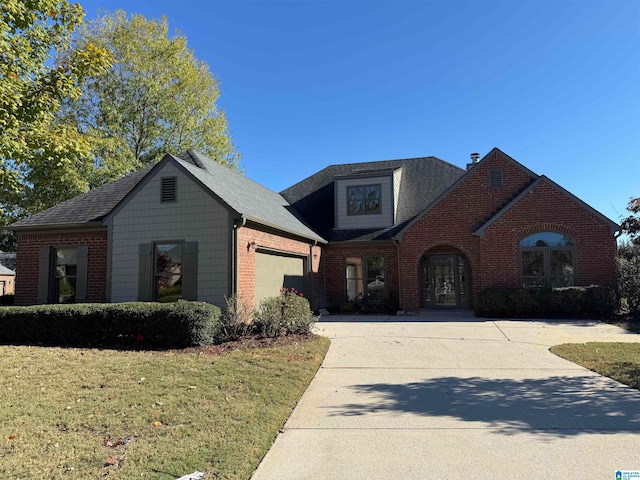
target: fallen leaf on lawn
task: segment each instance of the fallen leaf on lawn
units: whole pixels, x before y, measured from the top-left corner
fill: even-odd
[[[11,435],[4,438],[6,439],[4,440],[9,441],[14,440],[18,437],[15,435]]]
[[[159,415],[158,413],[154,412],[150,415],[153,417],[158,417]]]
[[[115,465],[117,461],[113,456],[109,456],[106,461],[105,464],[105,466]]]
[[[159,427],[163,425],[162,422],[158,421],[155,421],[154,424],[156,427]]]

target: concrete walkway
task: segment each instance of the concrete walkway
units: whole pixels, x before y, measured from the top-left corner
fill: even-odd
[[[318,333],[332,338],[332,345],[321,368],[252,478],[256,480],[351,479],[575,479],[614,480],[616,470],[640,470],[640,392],[552,355],[547,348],[560,343],[596,341],[640,341],[640,336],[607,324],[587,321],[510,321],[475,319],[470,312],[433,312],[416,317],[349,317],[329,316],[317,324]]]

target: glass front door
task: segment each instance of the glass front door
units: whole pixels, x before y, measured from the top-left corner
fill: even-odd
[[[422,264],[423,286],[423,306],[431,308],[439,307],[460,308],[468,308],[469,304],[468,297],[468,276],[466,262],[463,256],[452,254],[427,255]]]

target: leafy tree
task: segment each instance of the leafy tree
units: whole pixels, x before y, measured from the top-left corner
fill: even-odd
[[[92,149],[99,175],[92,182],[98,184],[157,161],[167,152],[195,149],[232,168],[238,168],[240,156],[229,133],[225,113],[217,107],[216,102],[220,94],[218,81],[210,72],[206,64],[198,60],[187,46],[187,39],[179,33],[169,39],[167,18],[148,20],[140,14],[128,17],[125,11],[117,11],[90,22],[80,33],[79,44],[84,46],[96,44],[111,51],[115,60],[107,74],[92,77],[85,83],[82,96],[78,100],[69,102],[65,109],[65,117],[92,138]]]
[[[640,245],[640,197],[636,198],[631,198],[626,209],[631,213],[631,215],[623,219],[621,226],[623,231],[629,235],[633,243]]]
[[[79,98],[84,78],[106,70],[110,63],[109,51],[91,42],[86,42],[80,47],[74,45],[72,39],[74,31],[82,23],[83,11],[79,4],[71,5],[67,0],[3,0],[0,4],[0,225],[25,215],[35,212],[83,191],[89,187],[84,174],[92,166],[87,160],[90,144],[73,125],[56,119],[62,102],[69,98]]]
[[[618,283],[620,294],[623,300],[626,300],[626,305],[630,312],[635,313],[640,313],[640,242],[634,244],[629,242],[625,242],[619,245],[617,262],[618,266]]]

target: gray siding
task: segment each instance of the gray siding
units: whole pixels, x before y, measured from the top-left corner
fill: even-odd
[[[393,207],[392,176],[382,176],[380,177],[371,177],[340,179],[336,180],[336,197],[335,201],[336,207],[336,229],[350,229],[386,227],[393,225],[394,216]],[[347,187],[361,185],[373,185],[376,184],[381,184],[381,214],[357,215],[347,215]]]
[[[152,177],[112,218],[111,291],[111,302],[138,301],[139,257],[139,244],[159,241],[181,240],[198,242],[197,299],[221,306],[225,304],[224,296],[229,294],[229,249],[230,245],[229,214],[225,207],[218,202],[174,165],[168,163]],[[161,178],[166,176],[177,176],[177,201],[161,203]]]

